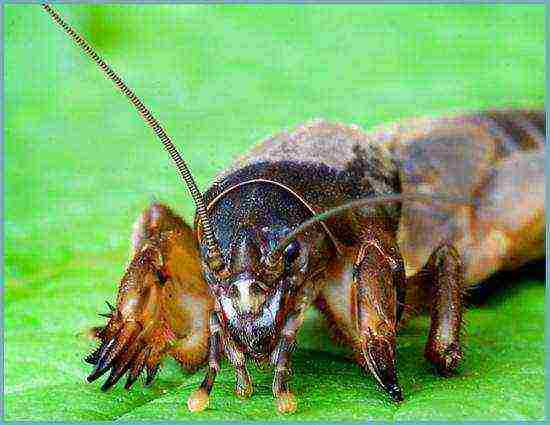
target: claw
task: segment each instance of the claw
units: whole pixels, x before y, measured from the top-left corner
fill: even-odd
[[[109,319],[110,319],[114,316],[113,315],[112,313],[98,313],[99,316],[102,317]]]
[[[159,368],[159,364],[157,364],[151,368],[147,367],[147,375],[145,383],[145,386],[150,386],[152,383],[155,377],[158,372]]]
[[[369,369],[382,387],[389,394],[393,401],[398,402],[403,401],[402,391],[398,383],[396,373],[394,352],[391,344],[386,338],[376,337],[370,340],[365,350],[367,363]]]
[[[128,370],[131,366],[131,362],[130,361],[117,365],[117,367],[113,367],[109,376],[102,386],[101,389],[102,391],[106,391],[116,384],[120,379]]]
[[[116,310],[116,309],[110,302],[106,300],[107,301],[105,301],[107,305],[110,310],[110,311],[114,313]]]
[[[124,387],[128,391],[137,379],[138,375],[134,376],[132,374],[128,374],[127,380],[124,386]]]
[[[103,343],[100,347],[98,355],[98,360],[96,366],[92,372],[87,378],[87,382],[92,382],[101,376],[108,370],[109,366],[107,362],[108,359],[106,355],[108,351],[115,341],[115,337],[110,340]]]
[[[108,349],[102,353],[98,362],[98,367],[101,363],[102,368],[94,372],[90,376],[88,380],[90,382],[90,378],[93,374],[93,380],[100,376],[111,367],[114,367],[114,363],[124,350],[127,349],[130,344],[139,331],[139,325],[132,321],[127,327],[123,329],[112,339]],[[99,375],[94,375],[95,372]]]
[[[124,388],[128,391],[135,382],[139,376],[144,367],[150,352],[151,348],[149,347],[142,351],[137,353],[132,360],[128,363],[128,367],[129,371],[126,382]]]
[[[102,346],[99,346],[85,357],[84,360],[85,362],[90,364],[92,365],[96,365],[99,359],[99,355],[101,347]]]
[[[101,389],[102,391],[106,391],[116,384],[132,366],[134,361],[139,354],[135,354],[140,351],[141,345],[137,342],[131,343],[130,348],[117,359],[118,360],[116,365],[114,365],[109,376],[102,386]],[[134,382],[132,381],[129,385],[130,385]]]
[[[108,391],[116,382],[114,374],[114,369],[111,369],[111,372],[107,379],[103,384],[100,389],[104,392]]]
[[[137,379],[140,374],[145,366],[148,358],[151,351],[151,347],[147,347],[145,350],[140,352],[137,356],[135,362],[133,362],[133,366],[129,372],[127,381],[125,385],[125,389],[129,389]]]

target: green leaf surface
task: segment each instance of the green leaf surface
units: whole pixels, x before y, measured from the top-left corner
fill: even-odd
[[[293,358],[293,387],[299,400],[299,410],[292,416],[277,415],[271,392],[272,372],[253,369],[255,391],[251,400],[242,401],[233,394],[234,376],[226,362],[215,385],[209,409],[199,414],[188,413],[185,404],[188,394],[202,381],[202,373],[184,374],[173,361],[167,361],[152,387],[144,388],[141,380],[129,392],[117,387],[105,394],[84,379],[91,369],[81,360],[92,346],[86,335],[87,328],[100,324],[105,299],[112,301],[127,259],[132,222],[153,198],[170,204],[191,221],[194,207],[163,151],[127,103],[36,5],[9,5],[5,7],[5,117],[4,414],[6,420],[277,420],[542,419],[544,415],[544,279],[529,272],[501,277],[493,284],[506,287],[467,313],[465,361],[457,376],[448,379],[435,376],[422,356],[428,330],[428,318],[419,316],[403,329],[398,342],[399,377],[407,400],[396,406],[327,337],[323,322],[312,312],[300,334],[299,346]],[[542,106],[544,98],[544,6],[478,6],[219,6],[180,5],[176,6],[59,5],[59,9],[113,65],[159,117],[184,154],[202,189],[231,161],[264,136],[315,117],[369,126],[415,115],[439,115],[450,111],[509,106]]]

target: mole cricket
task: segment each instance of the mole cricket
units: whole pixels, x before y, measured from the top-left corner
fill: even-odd
[[[246,361],[270,364],[274,369],[272,389],[280,413],[295,412],[298,403],[291,389],[291,355],[307,308],[316,307],[328,321],[335,340],[350,347],[359,366],[371,375],[396,403],[403,399],[396,372],[396,333],[408,317],[425,310],[430,313],[431,323],[424,355],[442,376],[453,375],[462,359],[461,338],[465,291],[500,270],[511,269],[545,256],[544,177],[545,115],[543,110],[493,110],[434,119],[415,119],[365,132],[358,126],[316,120],[264,140],[220,173],[205,194],[199,192],[190,171],[166,132],[137,96],[49,4],[41,6],[132,103],[169,153],[195,202],[196,214],[193,228],[165,204],[153,203],[136,221],[131,239],[132,258],[121,280],[115,306],[110,306],[106,325],[92,330],[100,345],[84,359],[94,367],[87,379],[91,382],[110,372],[101,388],[106,391],[126,375],[125,388],[129,389],[144,370],[147,384],[152,382],[164,357],[171,356],[187,371],[206,365],[205,379],[186,401],[191,412],[206,409],[222,356],[226,357],[236,372],[236,395],[247,398],[254,392]]]

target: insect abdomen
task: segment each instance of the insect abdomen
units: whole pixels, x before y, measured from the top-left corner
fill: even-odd
[[[544,111],[511,110],[507,111],[491,111],[449,118],[415,120],[378,131],[376,138],[388,146],[394,157],[398,161],[403,192],[444,193],[462,197],[470,197],[472,204],[459,207],[440,204],[404,204],[400,226],[400,244],[409,276],[419,271],[435,248],[444,240],[450,241],[458,247],[464,257],[467,283],[471,285],[489,276],[497,270],[515,267],[544,255],[544,158],[545,130]]]
[[[479,115],[481,119],[487,127],[488,131],[494,135],[493,139],[495,144],[495,159],[499,160],[512,154],[518,151],[539,150],[543,148],[545,143],[545,111],[516,110],[509,110],[507,111],[488,111]]]

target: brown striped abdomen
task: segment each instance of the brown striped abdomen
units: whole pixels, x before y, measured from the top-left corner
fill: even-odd
[[[420,270],[436,247],[444,240],[453,242],[464,257],[467,284],[472,285],[488,277],[497,270],[517,267],[527,262],[544,256],[544,165],[545,121],[544,112],[512,110],[486,112],[440,119],[422,119],[379,129],[372,137],[387,146],[398,163],[403,192],[443,193],[472,199],[472,205],[458,206],[454,205],[409,203],[404,204],[399,233],[400,243],[409,276]]]

